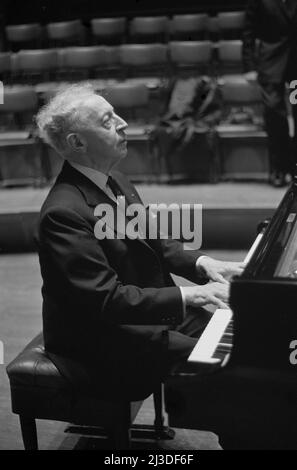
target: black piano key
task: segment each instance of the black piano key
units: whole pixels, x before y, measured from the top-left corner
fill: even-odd
[[[230,353],[232,348],[232,346],[229,347],[222,344],[219,344],[216,349],[215,354],[216,352],[216,351],[224,353]]]
[[[234,327],[233,329],[233,324],[229,323],[225,330],[225,333],[233,333]]]
[[[224,337],[229,337],[231,340],[233,338],[234,334],[233,332],[227,332],[227,330],[224,334]]]
[[[220,343],[222,343],[232,345],[233,343],[233,336],[229,335],[225,335],[221,338]]]
[[[214,356],[213,354],[213,358],[218,359],[222,362],[223,362],[227,354],[226,352],[215,351]]]
[[[222,363],[226,358],[226,356],[230,354],[232,350],[233,340],[233,321],[231,320],[225,330],[225,331],[220,340],[215,351],[214,352],[212,357],[216,359],[219,359]]]

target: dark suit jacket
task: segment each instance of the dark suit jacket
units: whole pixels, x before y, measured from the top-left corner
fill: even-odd
[[[243,34],[243,59],[245,71],[254,70],[258,68],[260,82],[275,83],[281,83],[287,80],[297,79],[297,1],[294,10],[289,13],[287,7],[283,4],[282,0],[249,0],[246,11],[245,24]],[[257,37],[260,41],[258,54],[256,54],[256,50],[255,41]],[[258,55],[258,67],[257,68],[255,56]]]
[[[79,386],[95,382],[102,396],[123,395],[136,399],[148,396],[167,369],[168,328],[181,322],[183,318],[183,307],[180,289],[174,285],[170,272],[197,281],[195,266],[196,259],[201,253],[197,251],[184,251],[181,243],[174,240],[148,240],[112,239],[98,240],[94,235],[94,228],[98,219],[94,216],[94,208],[100,203],[113,203],[96,185],[66,162],[62,170],[41,209],[39,231],[39,254],[43,285],[43,329],[46,349],[62,373]],[[128,203],[139,203],[140,199],[135,189],[122,174],[114,171],[113,176],[125,195]]]

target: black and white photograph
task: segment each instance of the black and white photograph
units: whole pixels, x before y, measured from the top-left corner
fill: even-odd
[[[297,450],[297,0],[213,0],[100,2],[93,0],[3,0],[0,5],[0,451],[97,450],[104,465],[140,466],[197,465],[203,456],[222,455],[235,450]]]

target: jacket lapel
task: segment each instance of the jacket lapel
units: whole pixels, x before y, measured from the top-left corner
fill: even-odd
[[[103,191],[84,175],[74,168],[65,160],[62,171],[59,176],[57,181],[66,181],[76,186],[82,194],[85,199],[87,204],[94,209],[100,204],[105,204],[111,206],[114,211],[121,209],[115,202],[106,195],[104,191]],[[112,175],[124,196],[125,196],[126,206],[137,203],[139,204],[139,200],[136,194],[127,187],[117,176],[117,174],[112,174]],[[133,241],[138,241],[154,252],[154,251],[144,238],[137,238]],[[117,231],[117,227],[113,226],[108,227],[116,234],[123,235],[123,234]],[[126,211],[126,207],[122,208]]]
[[[80,191],[84,197],[87,203],[90,207],[94,207],[100,203],[110,203],[116,207],[116,205],[103,191],[84,175],[74,168],[66,161],[58,178],[57,182],[61,182],[65,181],[77,187]]]
[[[135,192],[126,186],[118,177],[116,173],[114,175],[112,172],[112,176],[118,185],[122,193],[125,197],[126,207],[131,205],[134,204],[140,204],[139,198],[138,197]],[[144,219],[140,218],[139,223],[140,221],[140,228],[145,237],[148,220],[147,219],[147,212],[145,209]],[[138,241],[146,245],[150,250],[154,251],[145,238],[137,238]],[[142,207],[144,207],[142,203]],[[141,213],[140,216],[141,218]]]

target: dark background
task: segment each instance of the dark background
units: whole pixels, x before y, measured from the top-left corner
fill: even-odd
[[[89,0],[1,0],[0,7],[3,19],[6,24],[17,24],[29,22],[37,22],[46,23],[50,21],[59,21],[77,18],[86,21],[93,17],[116,16],[154,15],[161,14],[168,15],[178,13],[197,12],[202,11],[211,14],[217,11],[239,10],[245,7],[246,0],[231,0],[227,2],[224,0],[182,0],[178,1],[162,0],[127,0],[123,1],[119,4],[118,0],[114,1]]]

